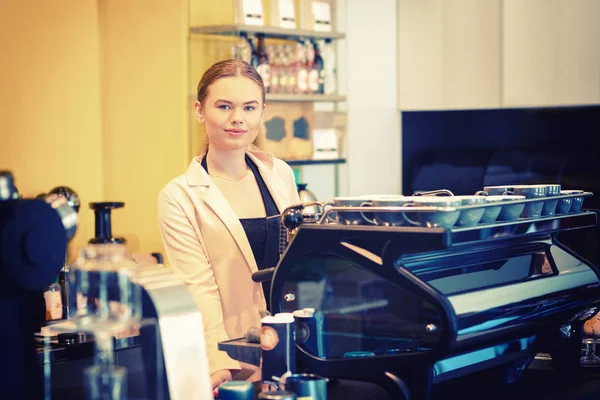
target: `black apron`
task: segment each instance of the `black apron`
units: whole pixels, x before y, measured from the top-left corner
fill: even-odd
[[[246,154],[245,159],[247,164],[251,170],[258,184],[267,217],[239,219],[243,227],[252,250],[259,270],[277,266],[280,257],[279,246],[281,219],[281,215],[255,163]],[[263,289],[268,310],[271,311],[270,294],[270,281],[262,283]],[[201,162],[202,167],[209,173],[205,156]]]

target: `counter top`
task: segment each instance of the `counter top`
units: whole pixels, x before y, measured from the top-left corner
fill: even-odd
[[[74,344],[66,344],[58,343],[57,337],[51,336],[49,340],[36,336],[36,348],[38,359],[40,365],[89,357],[93,357],[95,348],[93,338],[87,338]],[[141,345],[141,338],[137,335],[114,338],[113,347],[115,352],[135,347]]]

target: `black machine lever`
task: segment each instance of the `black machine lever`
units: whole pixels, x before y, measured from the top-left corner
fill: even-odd
[[[94,203],[90,203],[90,208],[94,210],[95,216],[95,237],[89,240],[89,244],[104,244],[111,243],[124,244],[126,240],[120,237],[113,237],[111,229],[111,210],[121,208],[125,205],[123,202],[96,202]]]
[[[258,283],[270,281],[272,279],[275,269],[275,267],[271,267],[253,273],[252,275],[252,279],[253,281]]]

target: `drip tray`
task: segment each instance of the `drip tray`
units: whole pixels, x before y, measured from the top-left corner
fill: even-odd
[[[257,366],[260,366],[261,350],[259,343],[251,343],[242,337],[238,339],[233,339],[228,341],[220,342],[218,345],[218,349],[227,353],[229,357],[235,360]]]

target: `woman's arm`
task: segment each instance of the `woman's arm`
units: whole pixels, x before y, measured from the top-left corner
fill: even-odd
[[[288,191],[288,196],[290,200],[290,205],[296,204],[300,203],[299,195],[298,194],[297,187],[293,170],[288,164],[284,164],[287,172],[287,176],[285,181]]]
[[[203,245],[179,203],[170,196],[164,188],[159,195],[158,202],[158,218],[159,226],[168,261],[173,271],[184,279],[202,316],[210,374],[223,370],[240,370],[240,364],[225,353],[217,348],[218,343],[229,339],[224,327],[220,294],[210,263],[204,250]]]

